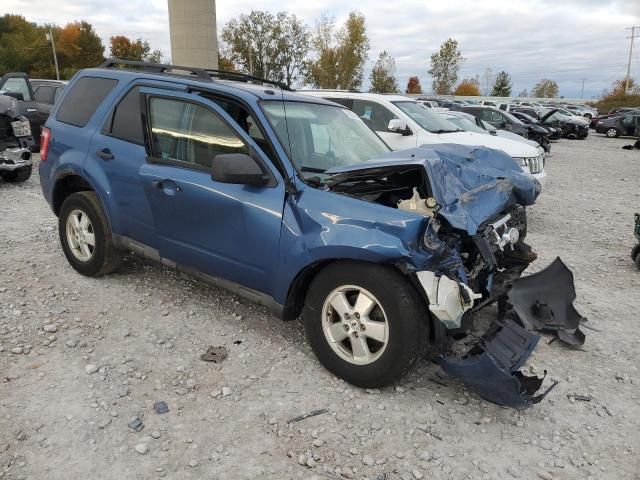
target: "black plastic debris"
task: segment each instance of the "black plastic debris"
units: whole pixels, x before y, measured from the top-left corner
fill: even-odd
[[[490,402],[518,409],[526,408],[541,401],[557,383],[552,384],[544,393],[535,395],[541,386],[544,378],[528,376],[519,371],[536,346],[540,337],[524,329],[511,319],[503,322],[496,322],[485,335],[467,354],[460,358],[452,357],[444,357],[440,362],[441,368],[449,375],[459,379],[471,390]]]
[[[508,301],[515,312],[519,321],[526,329],[544,332],[554,331],[560,340],[572,346],[580,346],[584,344],[585,336],[579,328],[581,321],[585,320],[576,310],[573,304],[576,296],[573,274],[558,256],[547,268],[535,273],[518,279],[514,281],[508,293]]]
[[[169,408],[167,402],[163,401],[158,401],[160,402],[156,402],[153,406],[153,408],[156,414],[163,414],[169,412]]]
[[[128,427],[137,432],[143,431],[144,425],[142,421],[139,417],[135,417],[129,422]]]
[[[205,353],[200,356],[201,360],[209,362],[218,363],[222,362],[227,356],[227,349],[223,346],[216,347],[210,346]]]

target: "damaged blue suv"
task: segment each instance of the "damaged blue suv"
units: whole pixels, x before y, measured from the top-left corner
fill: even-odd
[[[285,321],[303,317],[308,340],[321,363],[334,374],[360,387],[382,387],[404,376],[421,356],[436,358],[444,369],[492,402],[519,407],[537,402],[542,379],[525,377],[519,370],[539,339],[533,330],[553,330],[566,342],[580,342],[579,315],[570,306],[575,296],[571,274],[559,260],[540,274],[519,278],[536,256],[522,240],[526,233],[525,207],[534,203],[541,186],[505,153],[484,148],[450,145],[394,152],[351,111],[332,102],[291,92],[285,86],[243,74],[113,60],[97,68],[80,71],[72,80],[48,120],[42,134],[40,176],[43,194],[58,218],[61,248],[72,267],[85,276],[101,276],[116,270],[124,252],[132,251],[217,285],[268,308]],[[467,332],[474,311],[498,301],[500,314],[482,341],[461,358],[450,353],[451,339]]]

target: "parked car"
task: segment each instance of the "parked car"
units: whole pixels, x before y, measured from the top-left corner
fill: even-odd
[[[598,122],[595,129],[597,133],[605,134],[608,138],[613,138],[621,136],[633,136],[640,137],[640,111],[632,111],[619,116],[614,116]]]
[[[506,151],[524,170],[541,179],[546,175],[544,171],[544,156],[536,148],[506,139],[478,134],[474,132],[464,131],[438,114],[407,97],[396,95],[384,95],[369,93],[313,91],[304,91],[307,95],[319,96],[345,106],[354,112],[394,150],[401,150],[418,147],[422,145],[435,145],[445,143],[482,146]]]
[[[615,108],[608,112],[607,114],[599,115],[593,118],[590,124],[590,127],[595,129],[598,123],[601,121],[614,117],[622,116],[626,113],[633,112],[640,112],[640,108],[621,107],[619,108]]]
[[[524,137],[535,141],[544,148],[547,149],[549,144],[548,132],[543,128],[537,125],[528,125],[524,123],[510,113],[493,107],[483,106],[465,106],[460,108],[461,111],[471,114],[485,121],[490,123],[497,129],[507,130]]]
[[[58,219],[60,242],[69,264],[82,275],[100,276],[116,270],[124,250],[136,252],[213,283],[266,306],[284,320],[302,316],[309,343],[323,365],[338,376],[360,387],[381,387],[399,379],[428,351],[441,355],[441,367],[492,402],[522,408],[537,402],[546,394],[535,395],[544,380],[519,371],[540,337],[533,330],[563,327],[563,340],[579,334],[578,324],[569,329],[573,286],[570,271],[558,260],[534,277],[518,278],[536,256],[522,240],[524,206],[534,203],[541,186],[505,153],[491,149],[453,145],[394,152],[350,110],[329,101],[288,91],[286,86],[246,75],[136,62],[108,61],[102,67],[78,72],[54,107],[43,131],[40,176],[43,194]],[[472,308],[489,304],[495,298],[512,307],[509,319],[496,324],[466,357],[457,356],[445,345],[448,337],[466,332]],[[545,314],[534,326],[528,313],[540,302],[554,319],[552,325]],[[554,293],[553,305],[545,288]]]
[[[57,100],[61,97],[62,93],[68,82],[60,80],[34,79],[30,80],[33,89],[36,107],[37,110],[36,115],[41,126],[43,126]],[[35,134],[39,136],[41,132],[37,131]]]
[[[437,103],[438,102],[419,100],[418,98],[417,102],[426,107],[437,113],[448,111],[449,109],[444,107],[440,107]]]
[[[542,115],[538,122],[541,126],[549,126],[559,128],[562,132],[562,137],[572,139],[586,139],[589,133],[589,125],[587,121],[580,117],[573,115],[568,115],[562,112],[562,109],[547,109],[542,111]]]
[[[562,138],[562,129],[560,128],[549,125],[540,125],[539,119],[532,117],[525,113],[518,111],[512,111],[514,112],[509,112],[524,123],[530,125],[538,125],[544,128],[548,132],[548,136],[550,140],[556,140]]]
[[[32,165],[31,150],[35,143],[31,133],[30,125],[28,119],[20,114],[19,102],[14,96],[0,95],[0,177],[5,181],[11,183],[25,182],[32,174]]]

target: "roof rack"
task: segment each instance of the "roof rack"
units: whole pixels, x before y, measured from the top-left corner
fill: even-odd
[[[168,64],[162,64],[139,61],[112,59],[108,59],[97,68],[115,68],[119,66],[131,67],[155,73],[170,74],[180,71],[186,72],[189,75],[208,82],[212,82],[214,77],[219,79],[246,82],[257,82],[274,86],[284,90],[293,91],[290,87],[282,82],[269,80],[243,73],[219,70],[191,67]]]

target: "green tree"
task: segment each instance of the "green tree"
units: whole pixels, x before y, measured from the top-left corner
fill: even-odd
[[[335,21],[325,16],[321,17],[311,42],[317,57],[307,63],[306,81],[318,88],[358,90],[362,84],[364,73],[364,65],[368,57],[369,41],[366,31],[365,17],[357,12],[351,12],[342,28],[335,32]]]
[[[410,94],[422,94],[422,88],[418,76],[411,76],[408,80],[407,87],[405,91],[405,93]]]
[[[441,95],[450,94],[458,78],[458,72],[464,59],[458,47],[458,43],[455,39],[448,38],[440,47],[439,51],[431,55],[431,66],[429,73],[432,77],[432,86],[434,93]]]
[[[399,89],[395,76],[395,61],[391,55],[384,50],[380,55],[373,68],[370,76],[371,86],[369,91],[373,93],[397,93]]]
[[[543,98],[554,98],[558,96],[559,89],[558,84],[554,81],[547,78],[542,79],[534,86],[532,94],[534,97]]]
[[[506,71],[501,71],[497,74],[496,78],[491,95],[501,97],[510,97],[512,89],[512,84],[510,76]]]
[[[161,61],[162,53],[160,50],[153,50],[152,52],[149,42],[140,38],[132,40],[125,36],[119,35],[121,36],[114,36],[110,38],[110,47],[111,57],[122,60],[143,61],[154,63],[158,63]]]
[[[294,15],[287,15],[282,22],[282,29],[279,47],[279,60],[283,73],[285,83],[290,86],[304,76],[304,71],[305,61],[310,48],[309,33],[308,27],[299,19]]]

